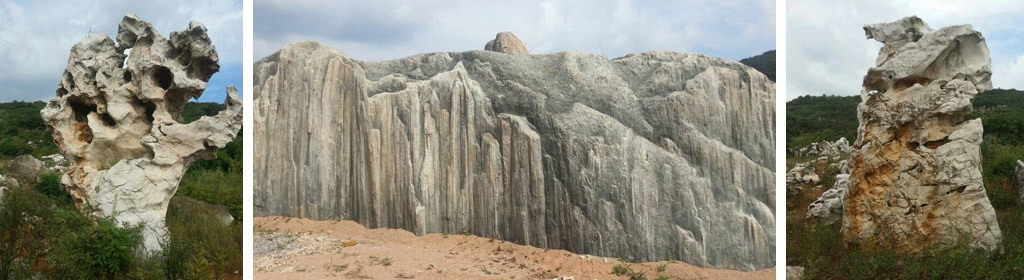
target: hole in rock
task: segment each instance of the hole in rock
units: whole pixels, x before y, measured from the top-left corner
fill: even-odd
[[[71,106],[73,114],[75,121],[82,123],[87,123],[88,119],[87,117],[89,113],[96,111],[96,105],[87,104],[77,98],[72,97],[69,101],[69,105]]]
[[[103,121],[106,126],[112,127],[116,126],[116,121],[108,114],[100,114],[100,119]]]
[[[156,105],[149,101],[143,101],[142,104],[145,109],[145,116],[147,120],[151,123],[153,122],[155,118],[154,116],[156,108]]]
[[[161,66],[155,66],[152,71],[151,79],[155,85],[165,90],[169,89],[173,82],[173,75],[169,69],[165,67]]]
[[[947,138],[944,138],[944,139],[933,141],[926,142],[924,145],[928,148],[931,149],[935,149],[951,141]]]
[[[912,141],[908,143],[907,146],[909,150],[916,150],[919,146],[920,145],[919,143],[915,141]]]
[[[130,83],[132,80],[132,76],[131,72],[126,69],[123,74],[123,77],[122,77],[125,83]]]

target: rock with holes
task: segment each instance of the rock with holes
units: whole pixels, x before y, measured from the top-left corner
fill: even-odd
[[[495,39],[486,43],[485,50],[510,54],[529,54],[528,50],[522,42],[515,35],[510,32],[501,32],[496,35]]]
[[[966,241],[972,246],[992,251],[1001,250],[1001,235],[994,210],[987,198],[982,178],[980,147],[982,140],[982,119],[963,120],[971,110],[971,101],[978,93],[991,88],[989,52],[982,34],[967,25],[961,25],[932,30],[917,17],[908,17],[895,22],[864,26],[867,36],[885,44],[874,67],[870,68],[863,81],[862,102],[858,107],[859,131],[852,155],[852,171],[845,200],[842,233],[851,242],[876,241],[890,242],[899,248],[910,250],[950,245]]]
[[[609,60],[599,55],[577,52],[511,55],[489,51],[426,54],[382,62],[358,61],[316,42],[294,43],[254,64],[254,150],[255,154],[254,201],[256,215],[281,215],[307,218],[354,220],[369,227],[403,228],[415,233],[462,232],[545,248],[566,249],[577,253],[642,261],[677,259],[700,266],[750,270],[773,267],[775,246],[774,123],[775,84],[758,71],[736,62],[691,53],[649,52]]]
[[[41,113],[59,149],[68,162],[68,171],[62,175],[62,182],[80,208],[92,210],[94,215],[113,217],[118,221],[132,225],[143,224],[144,252],[159,251],[167,239],[164,218],[169,202],[186,170],[196,160],[215,157],[215,151],[232,140],[241,126],[242,104],[234,87],[229,87],[225,103],[227,109],[212,117],[205,117],[188,124],[181,123],[180,114],[186,102],[202,94],[210,77],[219,70],[217,53],[202,24],[192,21],[186,30],[170,33],[170,39],[164,38],[148,23],[133,15],[126,15],[120,24],[116,43],[105,35],[92,35],[74,45],[55,98],[51,99]]]

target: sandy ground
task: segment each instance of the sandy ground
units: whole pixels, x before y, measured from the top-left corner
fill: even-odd
[[[528,279],[628,279],[628,276],[616,276],[611,273],[617,265],[627,266],[634,271],[644,273],[648,279],[734,279],[775,279],[775,269],[746,272],[700,268],[680,262],[621,263],[617,259],[575,254],[562,250],[543,249],[475,236],[431,234],[419,237],[407,231],[395,229],[368,229],[352,221],[316,221],[284,217],[256,217],[254,243],[254,279]],[[663,264],[663,271],[658,271]]]

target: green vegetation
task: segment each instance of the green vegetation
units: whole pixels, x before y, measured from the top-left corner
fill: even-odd
[[[769,78],[771,81],[775,81],[776,57],[776,50],[771,50],[759,55],[743,59],[738,61],[753,68],[759,71]]]
[[[823,95],[821,96],[801,96],[786,103],[786,142],[787,149],[798,149],[813,143],[825,140],[834,141],[844,136],[851,142],[855,141],[858,124],[856,108],[860,101],[860,96],[835,96]]]
[[[824,226],[818,223],[809,223],[804,219],[807,206],[817,194],[805,191],[787,198],[787,255],[786,265],[805,267],[805,279],[1024,279],[1024,224],[1024,208],[1018,198],[1020,188],[1016,185],[1015,160],[1024,160],[1024,91],[996,89],[979,95],[973,101],[974,111],[968,118],[982,118],[984,126],[984,141],[981,147],[983,176],[988,197],[996,211],[999,224],[1003,237],[1004,253],[991,254],[962,245],[949,248],[926,250],[919,253],[899,252],[884,244],[868,245],[847,244],[842,240],[839,225]],[[810,143],[825,140],[834,141],[838,136],[855,137],[857,128],[856,109],[860,97],[806,96],[787,102],[787,148],[798,148]],[[787,167],[808,159],[787,158]],[[835,173],[822,166],[817,170]],[[835,175],[822,173],[822,179]],[[832,131],[826,133],[819,132],[827,129]]]
[[[240,136],[217,153],[217,158],[194,163],[181,181],[177,195],[227,207],[236,220],[228,226],[208,211],[172,201],[167,214],[167,224],[170,239],[162,254],[141,257],[138,250],[141,240],[140,227],[121,227],[115,221],[82,214],[60,183],[60,174],[43,174],[34,186],[9,190],[0,204],[0,280],[11,279],[220,279],[239,277],[242,270],[242,141]],[[0,163],[26,153],[39,157],[59,153],[38,113],[46,104],[41,102],[0,103]],[[187,103],[181,117],[183,122],[189,123],[203,116],[216,114],[225,107],[219,103]]]
[[[57,149],[40,114],[40,110],[45,107],[46,103],[41,101],[33,102],[26,102],[17,101],[6,103],[0,103],[0,159],[10,159],[19,155],[28,154],[38,157],[56,153]]]

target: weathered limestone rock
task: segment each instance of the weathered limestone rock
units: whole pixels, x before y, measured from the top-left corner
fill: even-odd
[[[20,155],[13,160],[7,163],[4,169],[8,176],[22,183],[32,185],[38,182],[39,177],[46,169],[43,162],[30,155]]]
[[[786,269],[786,279],[789,280],[799,280],[803,279],[803,275],[805,270],[805,268],[800,266],[787,266]]]
[[[67,172],[68,168],[67,166],[68,162],[62,155],[58,154],[51,155],[42,157],[42,159],[46,169],[46,172],[57,173],[62,173]]]
[[[522,42],[513,34],[509,32],[501,32],[497,34],[495,39],[488,42],[485,46],[485,50],[510,54],[529,54],[528,50]]]
[[[1024,162],[1017,160],[1016,164],[1017,163],[1015,171],[1017,179],[1018,186],[1020,189],[1020,200],[1023,205],[1024,203]]]
[[[666,52],[635,54],[611,60],[590,53],[566,52],[532,55],[509,55],[487,51],[424,54],[386,62],[359,62],[316,42],[292,44],[254,64],[255,214],[354,220],[366,226],[402,228],[416,233],[465,232],[539,247],[567,249],[573,252],[642,261],[675,259],[701,266],[749,270],[774,266],[774,139],[774,84],[758,71],[738,63],[696,54]]]
[[[185,31],[171,32],[169,40],[161,36],[152,26],[133,15],[126,15],[120,24],[116,43],[105,35],[92,35],[73,46],[69,60],[55,97],[41,112],[59,149],[69,162],[69,171],[63,175],[62,182],[80,208],[133,225],[143,224],[144,251],[159,251],[166,240],[165,215],[168,204],[186,170],[196,160],[216,157],[215,151],[230,142],[241,127],[242,105],[235,88],[229,86],[225,103],[227,109],[212,117],[204,117],[187,125],[179,123],[181,110],[189,98],[198,98],[203,92],[210,77],[219,70],[218,57],[203,25],[193,20]],[[131,49],[126,61],[125,51]]]
[[[838,174],[835,178],[835,182],[832,188],[827,190],[816,200],[809,205],[806,218],[810,220],[819,220],[826,224],[833,224],[842,220],[843,210],[843,202],[849,183],[849,174]]]
[[[961,120],[971,109],[971,99],[979,93],[991,88],[989,52],[983,36],[968,25],[952,26],[933,31],[918,18],[910,17],[895,22],[865,26],[867,37],[877,39],[885,44],[874,67],[865,76],[861,95],[863,102],[858,106],[859,135],[854,147],[852,171],[844,205],[843,234],[848,241],[886,240],[906,250],[917,250],[937,245],[949,245],[967,239],[972,246],[994,251],[1001,249],[1001,235],[994,210],[988,200],[982,181],[980,147],[982,139],[981,119]]]
[[[2,174],[0,174],[0,187],[4,187],[9,189],[20,188],[21,184],[15,179],[10,177],[5,176]]]

